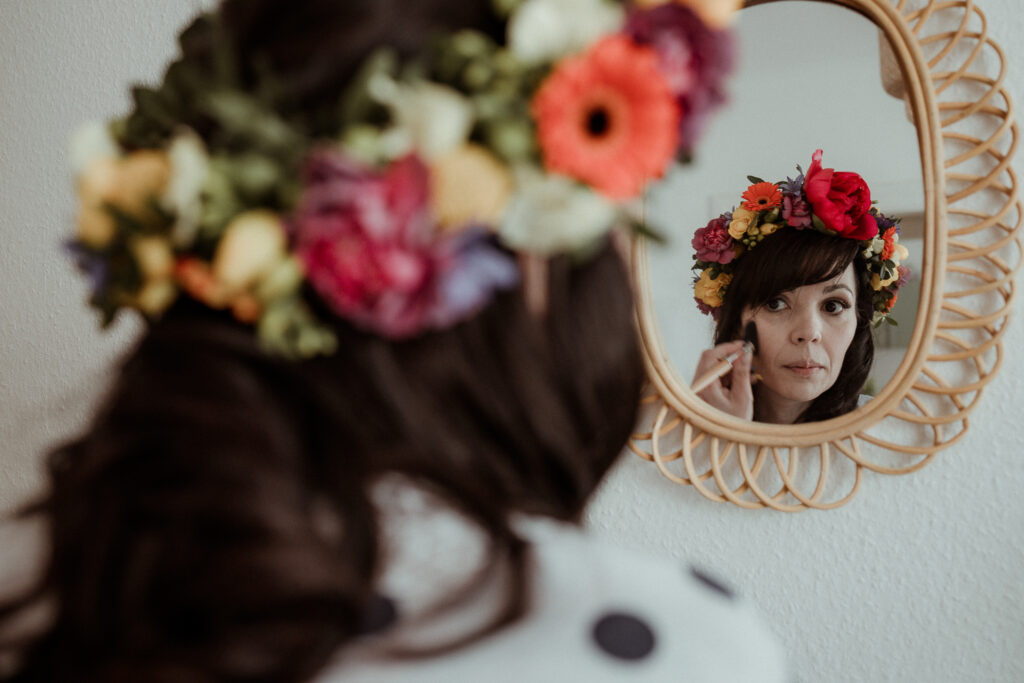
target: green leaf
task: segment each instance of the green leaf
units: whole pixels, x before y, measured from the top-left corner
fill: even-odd
[[[765,182],[763,179],[752,175],[748,175],[747,178],[752,184],[762,183]]]
[[[179,117],[172,102],[160,91],[142,86],[136,86],[131,90],[136,107],[137,114],[144,117],[169,130],[178,123]]]
[[[885,320],[886,323],[892,326],[898,326],[898,321],[897,321],[891,317],[887,316]]]
[[[637,220],[631,222],[631,229],[637,234],[643,237],[661,245],[667,244],[668,240],[662,233],[651,227],[648,223]]]

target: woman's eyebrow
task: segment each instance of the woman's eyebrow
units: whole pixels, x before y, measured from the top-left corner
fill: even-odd
[[[846,285],[842,283],[837,283],[828,286],[824,288],[823,293],[826,294],[830,293],[839,289],[844,289],[852,295],[853,291]]]

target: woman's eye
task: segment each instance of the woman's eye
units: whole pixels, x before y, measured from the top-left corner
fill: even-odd
[[[765,304],[765,308],[770,311],[776,312],[782,310],[786,305],[784,300],[780,297],[776,297],[767,301]]]
[[[824,309],[827,313],[838,314],[843,312],[851,307],[849,303],[841,299],[830,299],[823,304]]]

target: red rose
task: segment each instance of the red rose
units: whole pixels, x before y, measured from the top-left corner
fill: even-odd
[[[814,152],[811,165],[805,175],[804,191],[816,215],[825,226],[845,238],[863,240],[872,238],[878,234],[877,223],[869,211],[871,206],[870,190],[861,176],[851,172],[839,172],[821,167],[822,149]]]

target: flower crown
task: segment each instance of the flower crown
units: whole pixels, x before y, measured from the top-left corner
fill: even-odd
[[[157,318],[182,293],[255,326],[263,342],[287,355],[307,356],[333,352],[337,339],[315,313],[309,297],[366,331],[397,340],[452,325],[476,313],[500,290],[514,287],[521,277],[513,252],[585,254],[615,226],[632,223],[628,202],[691,148],[702,113],[721,100],[720,83],[731,63],[730,35],[700,18],[705,5],[708,20],[721,20],[721,1],[619,2],[611,0],[504,0],[495,4],[506,23],[506,45],[469,29],[441,37],[420,55],[402,62],[385,48],[366,61],[326,123],[327,135],[313,135],[300,117],[284,114],[281,80],[264,68],[255,86],[244,89],[215,14],[201,16],[180,36],[184,56],[170,66],[158,88],[134,88],[134,110],[125,119],[83,128],[72,142],[80,203],[77,235],[69,247],[92,282],[91,303],[102,312],[105,325],[124,307]],[[212,59],[188,59],[188,45],[212,45]]]
[[[740,195],[743,202],[739,207],[712,220],[704,227],[697,230],[692,240],[695,251],[693,270],[698,273],[694,280],[695,301],[702,313],[715,315],[722,304],[738,261],[768,236],[791,228],[797,230],[809,229],[861,242],[862,277],[873,291],[874,326],[884,321],[896,324],[888,315],[897,299],[897,291],[910,278],[911,270],[901,263],[910,255],[907,248],[899,243],[899,218],[887,217],[873,206],[868,186],[858,173],[840,172],[821,167],[822,150],[815,150],[806,175],[798,165],[799,176],[774,184],[749,175],[752,184]]]

